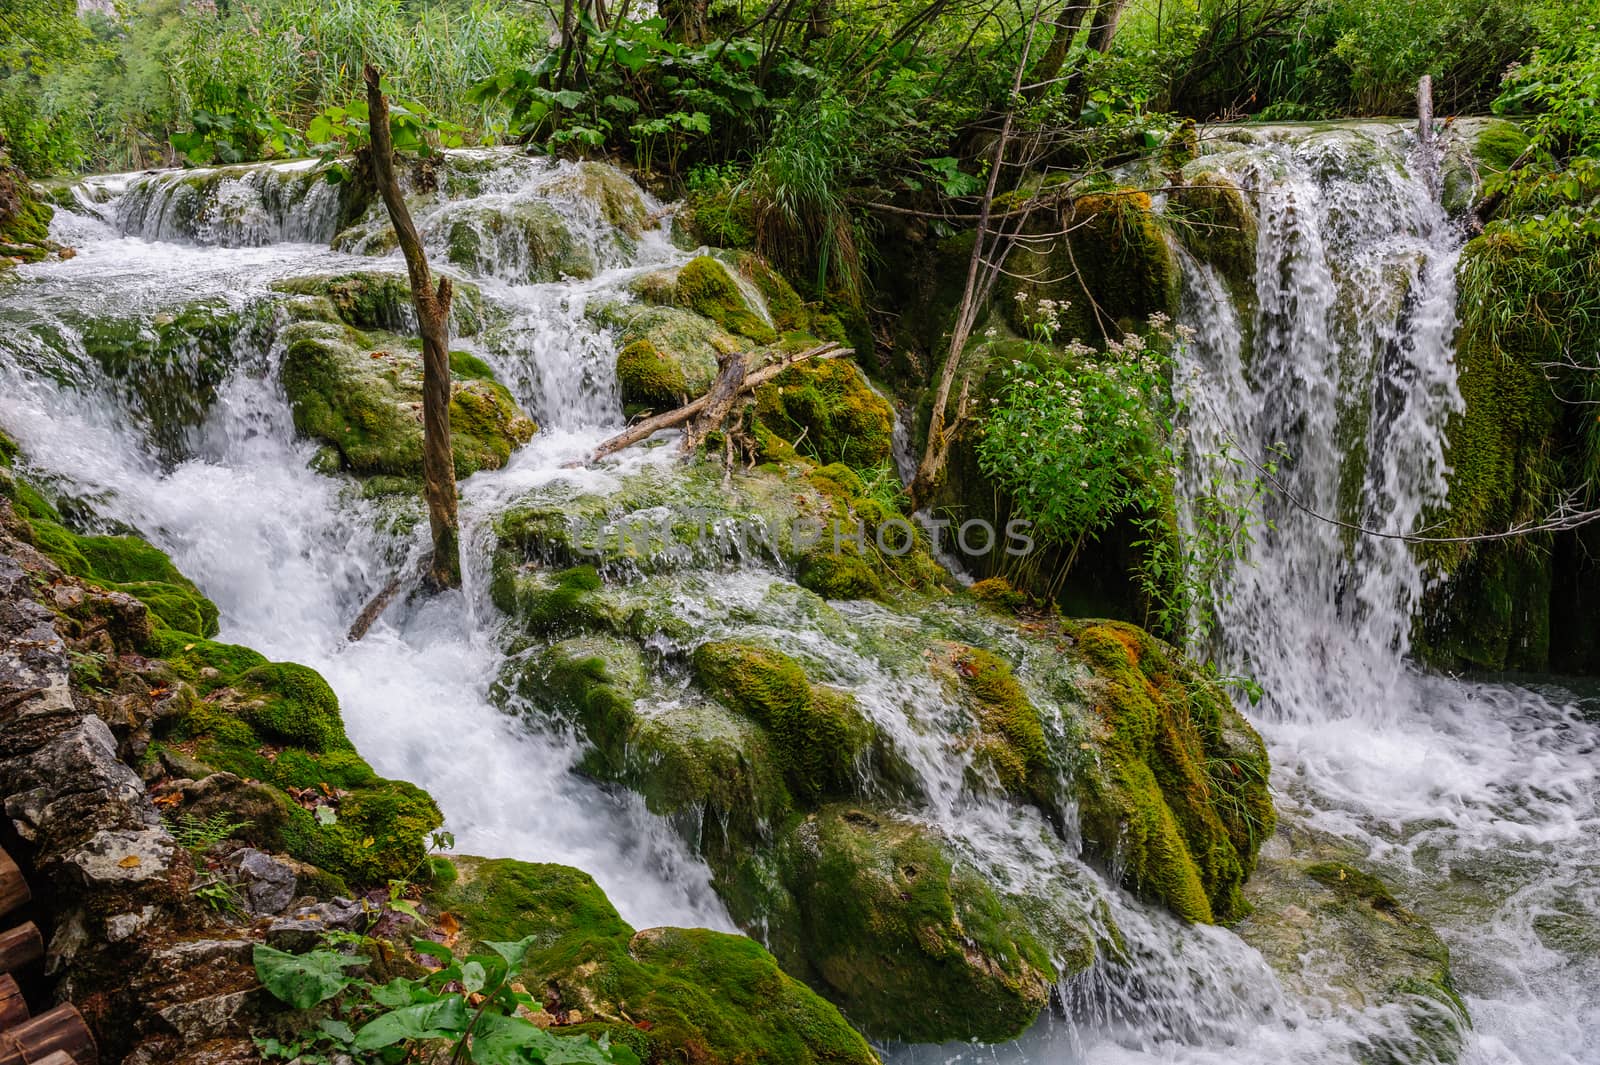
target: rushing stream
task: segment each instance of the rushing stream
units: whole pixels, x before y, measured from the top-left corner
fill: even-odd
[[[399,269],[399,260],[332,250],[338,202],[294,168],[261,168],[227,185],[222,208],[198,213],[179,174],[109,179],[86,184],[81,212],[58,213],[57,236],[79,250],[75,259],[21,268],[0,284],[0,427],[16,436],[38,471],[159,543],[222,609],[222,638],[319,669],[339,695],[350,738],[381,773],[414,781],[437,797],[462,852],[561,862],[592,873],[630,923],[733,927],[698,856],[638,799],[572,773],[582,751],[569,735],[524,726],[488,698],[503,657],[498,614],[486,596],[491,517],[517,496],[563,480],[604,492],[624,470],[663,464],[665,451],[635,450],[597,471],[566,468],[622,423],[610,338],[584,311],[638,272],[689,259],[658,230],[624,241],[588,205],[559,193],[563,167],[479,156],[472,190],[419,220],[435,236],[470,208],[483,214],[551,204],[595,252],[593,280],[527,284],[526,264],[488,239],[471,274],[506,323],[475,347],[542,427],[507,467],[462,482],[467,568],[464,593],[393,609],[363,642],[344,643],[351,616],[418,541],[394,533],[351,483],[312,471],[313,445],[298,439],[276,373],[269,282],[314,272]],[[1272,750],[1277,801],[1285,818],[1354,844],[1450,942],[1457,982],[1474,1020],[1466,1061],[1583,1064],[1600,1058],[1600,732],[1552,688],[1478,683],[1423,673],[1406,661],[1411,616],[1427,579],[1402,541],[1345,535],[1278,496],[1250,557],[1219,589],[1219,659],[1259,680],[1267,696],[1248,712]],[[1284,450],[1283,481],[1306,507],[1397,532],[1416,530],[1444,494],[1443,422],[1458,403],[1451,354],[1457,233],[1405,166],[1401,134],[1306,134],[1217,152],[1215,163],[1254,193],[1261,219],[1255,321],[1242,320],[1215,274],[1185,260],[1184,319],[1197,333],[1182,365],[1197,452]],[[1097,966],[1060,990],[1066,1007],[1006,1047],[892,1047],[896,1060],[923,1062],[1350,1062],[1354,1045],[1397,1022],[1380,1011],[1352,1012],[1283,990],[1255,951],[1225,929],[1186,926],[1107,884],[1037,818],[963,793],[964,764],[906,723],[940,699],[797,613],[766,616],[773,635],[830,665],[918,773],[928,812],[980,864],[1022,890],[1051,878],[1109,906],[1135,960],[1127,969]],[[176,307],[206,297],[249,312],[208,410],[176,446],[157,447],[137,398],[85,354],[85,324],[103,315],[155,324]],[[767,600],[780,574],[754,566],[706,574],[725,613],[701,619],[707,631],[737,624],[734,606]],[[839,608],[860,634],[902,623],[892,612],[860,603]],[[1342,486],[1359,485],[1353,512]]]

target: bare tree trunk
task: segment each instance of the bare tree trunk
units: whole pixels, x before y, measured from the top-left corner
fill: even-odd
[[[596,462],[605,457],[648,438],[659,431],[687,423],[707,408],[716,390],[715,385],[712,391],[677,409],[644,419],[599,445],[591,455],[589,462]],[[734,396],[750,392],[800,362],[815,358],[820,359],[850,356],[854,350],[829,343],[791,355],[743,375]]]
[[[1433,125],[1432,76],[1424,74],[1419,80],[1416,95],[1418,116],[1417,133],[1417,159],[1424,181],[1431,194],[1437,197],[1439,192],[1438,181],[1438,162]]]
[[[991,293],[1015,233],[1024,224],[1020,219],[1009,235],[1003,227],[992,232],[990,224],[1000,173],[1005,169],[1033,41],[1043,10],[1037,8],[1013,76],[1013,83],[980,206],[977,229],[962,296],[932,408],[926,446],[910,489],[912,510],[922,507],[944,476],[950,446],[947,408],[963,350]]]
[[[708,434],[720,426],[728,414],[742,389],[746,375],[747,358],[743,352],[719,356],[719,375],[706,397],[707,403],[684,435],[680,445],[680,452],[686,456],[693,455]]]
[[[1031,101],[1040,99],[1059,75],[1073,43],[1081,30],[1086,16],[1093,5],[1092,0],[1074,0],[1059,12],[1054,22],[1054,32],[1049,45],[1028,78],[1029,83],[1024,90],[1024,97]]]
[[[456,587],[460,582],[457,501],[449,413],[451,393],[448,322],[453,290],[449,277],[440,278],[435,286],[420,237],[405,203],[395,174],[387,102],[380,88],[381,72],[369,63],[365,68],[373,165],[376,181],[404,254],[423,343],[423,477],[434,551],[428,565],[428,579],[437,587]]]

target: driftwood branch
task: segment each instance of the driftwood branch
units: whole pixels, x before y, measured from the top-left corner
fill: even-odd
[[[593,463],[648,438],[656,432],[686,424],[707,408],[719,391],[715,384],[710,392],[677,409],[643,419],[598,446],[587,461]],[[720,416],[724,418],[737,396],[753,391],[798,363],[812,359],[822,359],[849,356],[854,351],[834,343],[828,343],[787,356],[756,370],[741,374],[737,389],[728,398]],[[721,385],[727,375],[725,361],[723,374],[719,375],[717,385]],[[700,433],[699,439],[714,428],[713,424]],[[744,356],[739,356],[741,372],[744,364]]]
[[[427,577],[432,571],[432,554],[422,557],[415,568],[399,570],[364,608],[353,623],[347,633],[347,642],[357,642],[363,638],[404,587]]]
[[[363,73],[368,100],[372,161],[377,187],[386,207],[405,259],[423,343],[423,478],[433,544],[428,578],[436,587],[454,587],[460,584],[457,500],[449,417],[451,392],[448,323],[453,291],[450,278],[440,278],[435,286],[420,236],[406,205],[395,173],[387,101],[381,90],[381,72],[369,63]]]
[[[680,445],[680,453],[690,455],[696,452],[707,435],[720,426],[730,411],[742,388],[746,376],[747,358],[746,353],[741,352],[719,356],[719,374],[706,398],[707,402],[685,432]]]

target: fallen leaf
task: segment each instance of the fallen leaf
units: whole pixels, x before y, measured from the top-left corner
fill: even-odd
[[[122,859],[117,863],[120,868],[135,868],[142,864],[141,858],[136,855],[128,855]]]

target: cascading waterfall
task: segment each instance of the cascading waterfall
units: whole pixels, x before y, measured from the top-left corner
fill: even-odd
[[[167,174],[88,185],[83,216],[58,215],[81,249],[75,260],[23,268],[0,308],[0,421],[45,473],[156,540],[223,610],[223,637],[317,668],[338,692],[351,738],[380,772],[413,780],[438,797],[462,851],[561,862],[591,872],[630,922],[732,927],[704,866],[672,824],[571,772],[583,752],[569,734],[502,714],[488,696],[504,657],[485,589],[494,515],[515,498],[559,483],[606,493],[628,472],[652,467],[671,477],[669,449],[631,451],[609,469],[567,469],[622,421],[612,338],[586,311],[644,271],[685,261],[650,218],[618,221],[580,191],[592,171],[479,151],[437,175],[445,194],[418,215],[436,261],[472,275],[499,319],[471,344],[543,428],[506,468],[463,481],[465,593],[398,607],[359,645],[342,643],[351,615],[418,541],[393,534],[351,484],[310,470],[313,446],[296,438],[271,344],[272,280],[317,271],[389,270],[382,219],[372,214],[329,248],[341,207],[304,168],[249,167],[209,184]],[[1600,877],[1590,726],[1531,692],[1424,676],[1404,663],[1409,618],[1425,579],[1402,542],[1356,540],[1276,499],[1252,558],[1220,590],[1220,658],[1268,689],[1260,721],[1274,749],[1280,803],[1291,817],[1359,843],[1454,942],[1461,984],[1479,1024],[1469,1052],[1481,1061],[1580,1062],[1592,1055],[1595,924]],[[1283,480],[1313,510],[1384,528],[1412,529],[1442,496],[1442,425],[1456,403],[1450,358],[1455,240],[1442,213],[1406,174],[1398,141],[1364,135],[1293,136],[1216,157],[1252,193],[1262,217],[1256,318],[1248,330],[1210,269],[1186,259],[1183,318],[1197,330],[1185,361],[1197,454],[1286,446]],[[741,566],[686,571],[676,609],[694,612],[702,637],[759,629],[857,698],[910,770],[920,817],[994,881],[1022,894],[1067,894],[1089,913],[1102,906],[1124,938],[1126,964],[1099,963],[1056,989],[1062,1007],[1012,1046],[892,1047],[896,1061],[1342,1061],[1393,1018],[1326,1010],[1285,993],[1259,955],[1226,929],[1187,925],[1109,885],[1041,815],[971,790],[972,756],[941,741],[949,698],[877,654],[873,638],[920,621],[872,604],[839,604],[847,632],[784,602],[785,576],[750,558]],[[153,451],[138,391],[120,388],[84,343],[83,324],[99,310],[160,330],[176,293],[259,310],[265,331],[241,330],[218,348],[177,344],[173,373],[220,362],[226,370],[201,418],[182,421],[176,456]],[[1551,922],[1576,945],[1566,952],[1539,939]],[[1202,491],[1208,470],[1197,465],[1185,490]],[[1480,881],[1465,893],[1451,873]]]
[[[1232,452],[1266,465],[1280,453],[1277,489],[1261,504],[1256,544],[1215,590],[1219,629],[1216,653],[1225,670],[1253,676],[1266,692],[1253,717],[1270,744],[1281,813],[1358,846],[1435,923],[1454,951],[1454,971],[1477,1027],[1465,1055],[1470,1062],[1584,1062],[1600,1053],[1595,1033],[1600,846],[1595,763],[1600,730],[1553,694],[1429,675],[1407,661],[1412,618],[1429,577],[1404,540],[1356,533],[1350,526],[1421,536],[1447,488],[1444,431],[1460,404],[1453,365],[1454,271],[1462,237],[1407,165],[1404,132],[1370,128],[1320,134],[1282,133],[1248,149],[1221,148],[1211,159],[1251,194],[1260,218],[1253,344],[1220,280],[1210,268],[1183,257],[1183,318],[1196,332],[1179,366],[1195,460],[1180,489],[1190,498],[1238,472],[1214,457]]]

